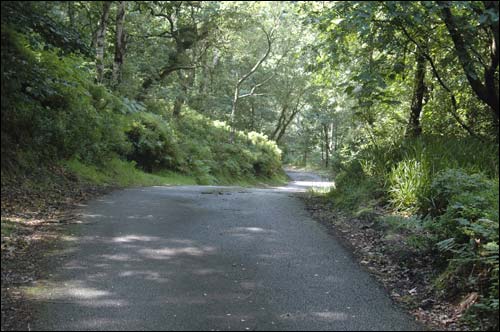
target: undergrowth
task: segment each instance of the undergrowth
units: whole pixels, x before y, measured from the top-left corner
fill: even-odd
[[[334,155],[335,186],[327,195],[336,208],[350,211],[352,215],[381,206],[393,211],[394,217],[386,217],[380,222],[396,232],[409,232],[413,234],[408,244],[422,253],[431,251],[438,254],[435,267],[440,273],[434,284],[436,293],[444,293],[451,299],[459,299],[470,294],[478,294],[478,299],[469,309],[465,317],[480,329],[498,329],[498,288],[498,271],[499,267],[498,244],[499,218],[498,145],[481,142],[471,138],[447,138],[435,136],[424,136],[418,139],[408,139],[402,142],[367,146],[355,153],[345,150]]]
[[[236,132],[234,141],[230,142],[230,127],[223,122],[214,121],[186,107],[180,117],[172,116],[170,106],[161,102],[148,100],[140,102],[123,97],[94,82],[92,68],[79,55],[69,54],[62,56],[57,48],[44,48],[43,41],[30,38],[6,26],[2,26],[2,78],[1,165],[6,174],[17,172],[31,173],[33,169],[47,167],[56,164],[63,164],[84,180],[98,184],[125,186],[166,184],[219,184],[275,182],[283,178],[281,167],[281,152],[275,143],[262,134],[254,132]]]

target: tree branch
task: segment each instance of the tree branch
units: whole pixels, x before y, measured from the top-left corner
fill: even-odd
[[[450,110],[450,113],[460,126],[464,129],[472,136],[482,140],[468,125],[467,126],[459,116],[457,110],[458,110],[458,106],[455,95],[449,87],[445,83],[442,79],[432,58],[428,53],[426,48],[419,43],[410,35],[406,29],[403,24],[399,23],[398,25],[409,40],[414,43],[424,57],[428,60],[430,65],[431,65],[432,71],[435,77],[444,90],[447,91],[450,96],[450,100],[452,104],[452,110]]]
[[[445,24],[455,46],[456,53],[469,83],[472,89],[478,97],[481,100],[491,107],[498,119],[499,104],[498,95],[498,91],[491,84],[491,77],[494,77],[494,73],[498,64],[498,50],[496,47],[497,38],[493,37],[491,60],[490,66],[485,68],[485,83],[481,82],[478,73],[476,72],[472,58],[467,49],[466,42],[459,30],[457,24],[450,7],[451,5],[449,1],[437,1],[441,9],[441,17]]]

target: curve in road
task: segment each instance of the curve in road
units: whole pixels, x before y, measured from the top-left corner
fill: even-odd
[[[266,189],[195,186],[134,188],[114,192],[91,202],[83,210],[81,225],[71,226],[72,244],[54,260],[58,263],[45,287],[38,287],[35,298],[39,302],[33,328],[39,330],[344,330],[415,330],[420,328],[411,317],[394,305],[380,286],[321,225],[312,220],[295,194],[312,186],[326,186],[317,175],[301,172],[288,172],[293,181],[286,187]]]

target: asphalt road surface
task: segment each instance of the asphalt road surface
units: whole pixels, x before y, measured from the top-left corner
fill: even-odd
[[[32,329],[37,330],[322,330],[410,330],[422,329],[410,316],[394,305],[381,287],[321,225],[312,220],[295,194],[312,186],[329,186],[316,175],[302,172],[289,172],[292,182],[286,187],[266,189],[252,189],[232,187],[189,186],[136,188],[117,191],[91,202],[83,209],[82,224],[70,226],[67,249],[54,254],[55,264],[48,282],[32,291],[38,304]]]

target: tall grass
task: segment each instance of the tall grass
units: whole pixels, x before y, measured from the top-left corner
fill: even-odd
[[[393,168],[394,164],[404,160],[415,160],[419,162],[425,162],[429,167],[428,171],[432,174],[434,174],[441,170],[449,168],[460,168],[465,170],[470,173],[483,173],[491,177],[498,177],[499,173],[498,166],[499,162],[498,145],[494,144],[485,143],[472,138],[455,138],[436,136],[423,136],[416,139],[407,139],[402,141],[378,146],[370,145],[363,149],[359,154],[359,160],[365,163],[370,160],[372,169],[375,174],[384,175]]]
[[[421,161],[411,159],[409,160],[404,160],[395,165],[395,166],[388,175],[389,189],[388,187],[389,200],[393,207],[401,211],[405,211],[413,213],[417,212],[419,204],[425,200],[428,194],[428,190],[430,185],[430,176],[427,164]]]
[[[359,152],[358,158],[352,162],[360,164],[363,175],[378,178],[388,194],[390,203],[395,209],[416,212],[419,208],[424,207],[429,203],[427,199],[431,182],[434,176],[439,172],[446,169],[461,169],[470,174],[479,173],[483,174],[490,178],[498,178],[499,172],[498,166],[499,162],[498,145],[484,143],[472,138],[454,138],[434,136],[424,136],[417,139],[407,139],[401,142],[380,146],[369,146]]]

